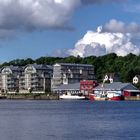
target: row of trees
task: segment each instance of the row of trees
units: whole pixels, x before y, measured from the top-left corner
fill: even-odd
[[[84,58],[71,56],[63,58],[61,57],[41,57],[35,60],[31,59],[32,58],[24,59],[19,59],[13,60],[9,62],[6,62],[0,65],[2,66],[0,67],[12,65],[17,66],[24,66],[28,64],[34,64],[32,63],[43,64],[47,64],[51,65],[57,62],[76,63],[91,64],[95,66],[95,73],[98,81],[101,82],[105,73],[116,73],[119,75],[122,82],[132,82],[133,77],[136,75],[140,75],[140,55],[138,56],[137,56],[133,54],[128,54],[128,55],[124,57],[118,56],[114,53],[112,53],[107,55],[96,57],[97,56],[92,56],[86,57]]]

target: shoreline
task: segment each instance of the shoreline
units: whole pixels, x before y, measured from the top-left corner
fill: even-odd
[[[2,94],[0,97],[0,99],[17,100],[59,100],[59,96],[57,95],[42,94],[38,93],[40,94],[30,94],[32,93],[26,94],[28,93],[25,94],[21,93],[23,94],[19,93],[15,93],[17,94]]]
[[[50,94],[46,93],[42,94],[43,93],[13,93],[15,94],[11,93],[13,94],[2,94],[0,95],[0,99],[15,100],[60,100],[59,95]],[[134,96],[130,96],[132,97],[124,97],[124,100],[122,101],[140,101],[140,97]],[[96,99],[92,101],[110,101],[105,99],[106,98],[101,99],[103,98],[98,98],[100,99]],[[87,100],[86,98],[85,100]]]

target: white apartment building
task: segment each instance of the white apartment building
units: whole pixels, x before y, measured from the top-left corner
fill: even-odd
[[[19,88],[19,79],[18,81],[20,74],[21,76],[22,71],[22,67],[14,66],[6,66],[8,67],[4,67],[1,69],[0,78],[0,86],[1,92],[6,92],[4,93],[13,92],[18,92]]]
[[[24,67],[14,66],[10,66],[4,67],[1,69],[0,76],[0,91],[3,93],[17,93],[15,92],[23,93],[27,93],[32,92],[41,93],[39,92],[43,93],[47,91],[50,91],[51,87],[52,68],[52,66],[48,65],[42,65],[32,64]]]
[[[52,67],[49,65],[42,65],[32,64],[32,65],[30,64],[25,67],[23,72],[19,79],[19,87],[20,93],[33,92],[39,92],[37,93],[41,92],[42,93],[46,91],[49,91],[51,87],[51,81],[52,71]]]

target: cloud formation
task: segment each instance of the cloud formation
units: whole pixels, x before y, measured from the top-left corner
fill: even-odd
[[[140,33],[140,25],[135,22],[132,22],[128,24],[125,24],[124,22],[116,20],[117,19],[111,19],[110,21],[103,26],[103,32],[114,32],[129,33],[134,33],[132,34]]]
[[[81,4],[81,0],[47,0],[0,0],[0,39],[2,38],[6,38],[11,37],[11,33],[15,35],[17,31],[27,31],[38,30],[57,29],[63,29],[68,30],[72,28],[68,25],[68,22],[72,14],[77,7]]]
[[[35,29],[57,28],[65,27],[65,24],[63,23],[67,22],[71,14],[75,8],[79,5],[80,1],[80,0],[55,0],[0,0],[0,29],[19,29],[19,28],[28,30]]]
[[[75,10],[78,7],[83,5],[99,3],[113,2],[117,2],[114,0],[0,0],[0,34],[2,34],[4,29],[8,34],[8,31],[11,32],[11,30],[24,30],[28,31],[35,30],[57,29],[68,29],[70,28],[68,24],[68,22],[72,14]]]
[[[78,41],[75,45],[74,49],[72,49],[68,50],[70,56],[71,55],[84,57],[92,55],[98,56],[103,55],[114,52],[115,53],[119,56],[124,56],[130,53],[132,53],[138,55],[140,54],[140,40],[136,43],[138,43],[137,45],[133,42],[134,38],[133,34],[137,34],[139,37],[140,30],[140,26],[135,23],[131,23],[127,25],[124,23],[120,21],[114,19],[112,20],[111,20],[103,26],[99,26],[97,29],[97,31],[89,31],[85,34],[83,38]]]

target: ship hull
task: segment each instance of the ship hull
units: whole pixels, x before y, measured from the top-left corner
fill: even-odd
[[[85,96],[71,95],[61,95],[60,94],[59,99],[70,100],[84,100],[85,98]]]

